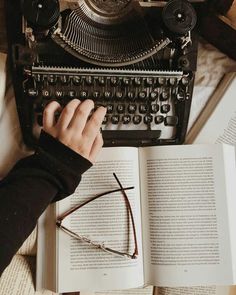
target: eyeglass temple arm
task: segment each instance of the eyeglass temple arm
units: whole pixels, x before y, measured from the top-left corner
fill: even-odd
[[[138,245],[137,241],[136,230],[135,226],[134,219],[131,206],[128,198],[125,192],[125,190],[121,184],[118,178],[114,172],[113,174],[116,180],[120,187],[124,197],[130,213],[132,225],[134,237],[135,247],[134,252],[132,256],[134,256],[131,258],[136,258],[136,255],[138,255]]]
[[[88,200],[81,204],[67,211],[61,216],[57,218],[57,223],[61,223],[65,217],[66,218],[69,215],[73,213],[75,211],[79,209],[89,203],[93,201],[102,196],[116,192],[125,190],[129,190],[134,189],[133,185],[132,187],[128,187],[124,188],[116,189],[110,191],[104,192],[106,193],[101,193]]]

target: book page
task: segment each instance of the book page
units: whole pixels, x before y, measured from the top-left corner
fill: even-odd
[[[100,193],[120,188],[112,173],[115,172],[121,183],[125,187],[133,186],[135,188],[126,192],[130,202],[134,217],[138,243],[139,253],[137,259],[131,259],[107,253],[88,244],[71,237],[60,229],[57,229],[58,292],[67,292],[87,290],[98,290],[125,289],[143,286],[143,263],[141,239],[141,223],[139,183],[138,162],[138,152],[136,148],[122,148],[103,148],[102,152],[95,165],[84,174],[81,182],[75,193],[69,198],[57,203],[57,216],[61,215],[68,209]],[[134,240],[133,233],[124,197],[121,192],[117,192],[102,197],[92,202],[75,212],[62,223],[75,232],[90,239],[95,242],[105,245],[115,250],[126,252],[133,255],[134,247]]]
[[[147,284],[172,287],[182,286],[215,285],[233,285],[232,261],[226,190],[228,190],[227,181],[224,170],[224,147],[220,145],[187,145],[185,146],[151,147],[140,149],[140,159],[142,175],[142,184],[148,184],[142,186],[141,194],[143,227],[143,244],[145,256],[145,279]],[[227,146],[232,151],[233,147]],[[236,185],[231,182],[232,187]]]
[[[146,286],[148,287],[139,288],[124,290],[116,290],[110,291],[92,292],[80,292],[80,295],[153,295],[153,287],[151,286]]]
[[[44,289],[47,289],[55,291],[56,289],[56,275],[57,271],[56,266],[56,236],[55,213],[56,207],[55,203],[51,204],[48,207],[39,219],[37,227],[38,232],[37,239],[37,257],[36,286],[36,290],[40,292]]]
[[[194,143],[217,143],[222,142],[234,145],[236,145],[236,98],[235,100],[236,94],[236,75],[234,79],[231,83],[209,118],[194,140]]]
[[[29,256],[15,255],[12,260],[9,266],[5,270],[0,278],[0,294],[5,295],[9,294],[30,295],[50,295],[57,294],[47,290],[43,290],[39,293],[40,292],[35,292],[35,284],[34,280],[35,268],[35,257]]]
[[[173,288],[155,287],[155,290],[153,295],[236,295],[236,286],[199,286],[194,287],[185,287]]]

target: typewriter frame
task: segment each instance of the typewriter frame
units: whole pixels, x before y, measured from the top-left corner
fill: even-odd
[[[22,23],[21,6],[20,1],[6,0],[5,4],[7,24],[8,36],[9,52],[11,57],[10,62],[12,77],[16,100],[17,109],[24,142],[30,147],[37,147],[37,138],[32,134],[33,124],[32,119],[33,105],[29,104],[29,100],[24,93],[23,86],[22,86],[25,82],[25,70],[28,66],[29,72],[31,67],[32,52],[25,50],[25,39],[22,33]],[[176,130],[175,138],[165,139],[155,138],[157,139],[148,140],[136,139],[135,134],[131,134],[127,131],[124,138],[120,138],[120,134],[115,131],[112,132],[108,131],[103,131],[104,145],[107,146],[124,146],[128,145],[135,146],[161,145],[172,144],[179,144],[183,143],[186,135],[192,96],[193,88],[190,94],[190,98],[176,105],[176,112],[182,119]],[[156,6],[161,7],[165,5],[166,1],[154,1],[146,2],[142,1],[144,6]],[[193,47],[195,49],[187,54],[193,57],[190,59],[196,61],[197,49],[197,40],[196,38],[192,41],[195,43]],[[187,65],[186,70],[190,67],[193,75],[192,79],[194,79],[194,72],[196,69],[196,64],[194,61],[191,65]],[[189,1],[197,4],[204,1],[203,0]],[[14,19],[14,24],[13,26],[9,20]],[[143,134],[147,132],[147,130],[141,130]],[[115,137],[117,133],[119,137]],[[131,138],[132,140],[126,141]],[[183,64],[183,70],[185,67]]]

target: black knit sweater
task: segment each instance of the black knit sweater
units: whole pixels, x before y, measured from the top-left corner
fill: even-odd
[[[19,161],[16,164],[7,176],[0,183],[0,276],[14,255],[35,227],[39,217],[46,208],[52,202],[57,201],[73,193],[80,182],[82,173],[92,166],[90,162],[43,131],[42,131],[39,142],[39,146],[34,154]]]

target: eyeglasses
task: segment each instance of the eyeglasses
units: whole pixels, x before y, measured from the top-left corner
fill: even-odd
[[[115,173],[112,174],[115,178],[120,188],[108,191],[101,193],[78,205],[65,212],[64,214],[57,219],[56,224],[57,226],[72,237],[87,243],[93,246],[98,249],[100,249],[111,254],[113,254],[125,257],[132,259],[136,259],[138,254],[138,246],[134,219],[130,202],[127,195],[125,191],[129,190],[134,189],[134,186],[130,187],[126,187],[124,188]],[[133,234],[134,246],[134,250],[132,254],[127,253],[112,249],[113,248],[107,247],[103,244],[105,243],[100,244],[96,242],[95,242],[90,239],[72,231],[66,227],[62,224],[63,220],[74,212],[78,210],[84,206],[97,199],[104,196],[116,192],[121,192],[124,198],[125,204],[127,208],[128,214],[129,212],[129,217],[131,221]]]

